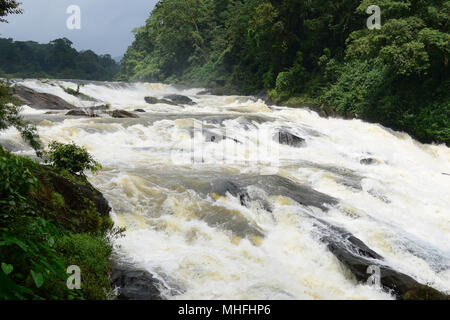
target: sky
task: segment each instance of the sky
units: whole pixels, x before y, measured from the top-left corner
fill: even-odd
[[[0,38],[12,38],[18,41],[26,41],[31,40],[42,43],[47,43],[55,39],[65,37],[73,42],[73,47],[79,50],[92,50],[98,54],[111,54],[112,58],[123,55],[134,38],[132,30],[137,27],[144,25],[157,0],[19,0],[24,13],[20,15],[13,15],[6,17],[9,23],[0,23]],[[68,6],[77,5],[80,9],[80,29],[69,29],[66,22],[72,15],[67,13]]]

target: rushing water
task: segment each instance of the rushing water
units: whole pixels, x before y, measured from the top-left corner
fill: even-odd
[[[41,92],[54,94],[79,107],[90,107],[95,104],[110,103],[112,109],[145,109],[138,119],[116,119],[106,115],[99,118],[79,118],[63,116],[65,112],[45,114],[47,110],[23,109],[24,116],[35,122],[44,144],[54,140],[67,143],[72,141],[87,148],[103,166],[103,171],[88,178],[102,192],[112,205],[115,224],[126,227],[126,236],[116,240],[116,253],[125,260],[146,269],[161,281],[163,295],[170,299],[393,299],[390,295],[376,288],[356,282],[320,240],[320,230],[314,224],[314,217],[346,229],[382,256],[391,267],[446,293],[450,293],[450,175],[450,149],[443,145],[426,145],[418,143],[405,134],[394,132],[378,125],[355,120],[325,119],[308,110],[268,106],[261,101],[250,97],[199,95],[201,89],[182,90],[161,84],[90,83],[80,89],[83,93],[97,99],[97,103],[83,101],[65,93],[60,86],[77,89],[73,82],[24,80],[19,83]],[[143,100],[145,96],[161,97],[173,93],[187,95],[198,104],[190,106],[150,105]],[[31,154],[14,129],[8,129],[0,134],[0,142],[18,153]],[[269,137],[281,128],[305,139],[301,149],[281,144]],[[230,181],[247,190],[249,198],[244,206],[238,195],[216,193],[222,181]],[[271,150],[255,161],[251,154],[255,147]],[[360,161],[367,158],[376,160],[370,165],[363,165]],[[211,141],[211,133],[227,137]],[[330,196],[318,200],[313,197],[322,194]],[[258,135],[260,131],[269,132],[269,136]],[[191,156],[200,149],[200,156]]]

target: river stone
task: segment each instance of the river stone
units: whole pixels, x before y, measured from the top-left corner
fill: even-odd
[[[284,130],[281,130],[275,134],[274,139],[283,145],[286,145],[298,148],[302,147],[305,143],[305,139],[304,139]]]
[[[82,110],[74,110],[76,109],[72,110],[66,113],[66,116],[76,116],[89,117],[91,116],[84,111]]]
[[[176,94],[172,94],[172,95],[165,96],[164,99],[167,99],[173,102],[173,103],[185,105],[195,105],[196,103],[186,96]]]
[[[117,118],[139,118],[139,116],[130,112],[123,110],[114,110],[112,113],[112,117]]]
[[[361,160],[360,159],[360,164],[365,165],[372,165],[377,163],[377,161],[375,159],[371,158],[366,158]]]
[[[152,97],[148,96],[144,98],[146,103],[151,104],[157,104],[159,103],[159,99],[155,97]]]
[[[418,299],[429,298],[443,300],[449,300],[448,296],[426,285],[421,284],[409,276],[393,269],[383,264],[384,258],[370,248],[360,240],[345,230],[331,225],[318,218],[314,218],[318,223],[315,225],[321,230],[320,234],[326,234],[321,237],[321,241],[325,242],[328,248],[343,265],[348,268],[358,281],[366,283],[370,276],[369,267],[378,267],[380,271],[380,284],[385,290],[394,294],[399,299]]]
[[[160,292],[158,288],[160,282],[154,278],[148,271],[135,268],[131,266],[119,265],[117,264],[112,266],[112,275],[110,279],[112,288],[118,288],[117,300],[162,300]]]
[[[23,104],[35,109],[67,110],[76,109],[76,107],[70,104],[64,100],[57,96],[51,94],[45,93],[41,93],[29,88],[20,85],[16,85],[14,88],[14,94],[12,95],[24,103]]]

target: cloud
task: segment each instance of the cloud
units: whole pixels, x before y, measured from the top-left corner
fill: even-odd
[[[24,14],[8,17],[9,24],[0,24],[0,37],[11,38],[22,41],[31,40],[46,43],[57,38],[66,37],[74,43],[74,47],[79,50],[85,50],[90,49],[100,54],[108,53],[114,56],[122,55],[133,40],[132,29],[144,24],[157,0],[60,0],[21,0]],[[65,12],[70,5],[78,5],[81,9],[81,30],[70,30],[65,26],[69,15]]]

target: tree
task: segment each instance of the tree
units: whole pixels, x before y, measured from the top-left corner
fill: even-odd
[[[19,8],[19,7],[21,3],[16,1],[17,0],[0,0],[0,22],[8,22],[7,20],[2,18],[2,17],[6,17],[7,15],[14,14],[21,14],[23,10]]]
[[[0,81],[0,130],[8,129],[6,128],[10,127],[14,127],[20,132],[22,137],[29,145],[35,149],[39,157],[41,154],[40,149],[41,147],[35,127],[29,123],[23,120],[20,114],[20,108],[16,107],[17,101],[12,97],[13,89],[6,84]]]

